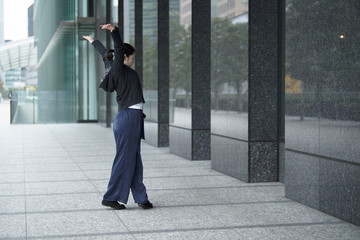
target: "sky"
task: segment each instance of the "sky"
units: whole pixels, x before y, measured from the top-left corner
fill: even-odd
[[[4,40],[10,40],[14,41],[19,40],[26,39],[28,35],[28,14],[27,10],[29,6],[34,3],[34,0],[4,0]]]

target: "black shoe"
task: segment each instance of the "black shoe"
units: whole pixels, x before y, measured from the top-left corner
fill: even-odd
[[[138,204],[138,206],[144,209],[149,209],[153,208],[153,204],[149,201],[146,202],[142,204]]]
[[[102,205],[113,208],[114,209],[119,210],[127,208],[124,205],[120,204],[116,201],[109,201],[103,200],[102,203]]]

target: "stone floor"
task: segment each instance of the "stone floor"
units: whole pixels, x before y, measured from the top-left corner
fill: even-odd
[[[142,154],[144,166],[144,180],[150,200],[154,203],[155,209],[145,210],[138,208],[130,195],[126,210],[115,211],[101,205],[102,196],[106,189],[114,154],[114,144],[112,130],[96,124],[9,125],[4,120],[0,124],[0,239],[158,239],[232,239],[327,239],[360,239],[360,227],[353,225],[290,200],[284,197],[284,185],[280,183],[268,183],[248,184],[210,169],[210,161],[189,161],[169,153],[168,148],[158,148],[142,143]]]

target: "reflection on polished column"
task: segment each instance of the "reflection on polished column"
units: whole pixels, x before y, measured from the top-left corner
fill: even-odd
[[[356,29],[360,24],[360,8],[359,1],[350,0],[338,1],[330,1],[292,0],[287,2],[286,21],[286,144],[286,169],[285,184],[287,197],[355,224],[360,225],[360,177],[360,90],[359,79],[360,75],[359,46],[360,33]]]
[[[169,28],[169,60],[170,64],[169,69],[170,86],[169,101],[169,146],[170,152],[181,156],[188,159],[192,158],[191,147],[192,143],[191,136],[191,121],[192,117],[191,104],[191,65],[192,61],[191,56],[191,19],[185,18],[185,16],[191,16],[191,0],[184,1],[176,0],[170,0],[169,5],[175,8],[173,11],[170,11]]]
[[[212,0],[212,7],[211,36],[211,47],[212,51],[211,60],[212,63],[211,72],[211,164],[212,168],[244,181],[248,181],[248,4],[243,1],[234,1],[234,6],[227,1],[222,1]]]
[[[160,147],[168,147],[169,145],[169,84],[169,0],[158,0],[158,65],[158,126],[158,141],[157,145]]]

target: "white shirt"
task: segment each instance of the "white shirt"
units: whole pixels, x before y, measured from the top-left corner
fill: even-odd
[[[141,102],[142,103],[135,104],[128,107],[129,108],[142,110],[143,108],[143,103]]]

